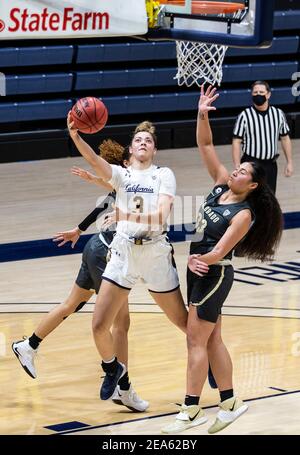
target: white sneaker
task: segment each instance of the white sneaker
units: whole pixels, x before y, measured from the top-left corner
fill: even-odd
[[[37,350],[34,350],[29,344],[29,339],[26,339],[12,343],[12,349],[14,353],[18,359],[26,373],[33,378],[36,378],[36,372],[34,364],[34,359],[37,353]]]
[[[141,399],[136,393],[132,387],[131,384],[129,390],[121,390],[119,384],[116,388],[112,397],[112,401],[116,404],[125,406],[129,409],[133,411],[144,412],[149,406],[149,402]]]
[[[201,425],[207,421],[207,417],[205,415],[204,411],[197,405],[193,405],[189,406],[182,404],[180,413],[176,417],[175,422],[166,426],[166,427],[162,428],[161,432],[169,434],[174,433],[178,433],[195,426]]]
[[[231,398],[226,400],[220,403],[219,404],[220,410],[217,415],[216,419],[213,425],[208,429],[208,433],[213,434],[225,428],[233,422],[248,409],[248,405],[243,402],[243,401],[236,397]]]

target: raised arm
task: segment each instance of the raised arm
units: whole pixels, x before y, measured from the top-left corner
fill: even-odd
[[[216,184],[223,184],[228,182],[229,174],[227,170],[221,162],[216,152],[213,142],[212,134],[209,121],[208,112],[217,109],[210,105],[216,100],[219,95],[215,93],[216,89],[209,86],[205,93],[203,85],[201,87],[201,94],[198,107],[197,126],[197,134],[196,132],[197,143],[200,153],[209,173]]]
[[[77,129],[76,129],[72,120],[71,114],[69,111],[67,122],[68,127],[70,136],[72,139],[78,150],[88,163],[93,167],[96,172],[103,180],[107,181],[111,179],[112,175],[112,170],[111,165],[102,158],[96,154],[93,150],[80,136]]]

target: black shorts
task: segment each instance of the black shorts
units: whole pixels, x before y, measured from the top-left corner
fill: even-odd
[[[187,272],[187,298],[188,304],[195,304],[199,318],[213,323],[216,323],[221,311],[223,304],[229,293],[233,283],[234,275],[234,271],[231,265],[224,266],[220,265],[211,265],[209,268],[209,272],[202,277],[199,277],[188,269]]]
[[[108,251],[107,245],[106,247],[99,238],[99,234],[94,234],[91,238],[87,243],[84,248],[82,258],[82,263],[78,275],[76,279],[76,284],[80,287],[87,290],[94,289],[96,293],[98,293],[102,279],[102,275],[104,271],[107,264],[106,258]]]

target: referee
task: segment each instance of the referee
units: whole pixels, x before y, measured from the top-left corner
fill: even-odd
[[[278,148],[278,140],[281,139],[282,146],[286,159],[286,163],[284,175],[289,178],[293,173],[292,150],[291,140],[289,135],[290,131],[285,115],[282,110],[270,105],[269,102],[271,95],[270,85],[264,81],[257,81],[251,86],[252,94],[253,106],[245,109],[238,117],[234,128],[233,137],[232,152],[234,165],[238,167],[241,162],[250,161],[256,161],[260,163],[265,170],[268,184],[275,194],[276,190],[277,176],[277,159],[279,155]],[[241,144],[242,146],[243,155],[241,159]]]

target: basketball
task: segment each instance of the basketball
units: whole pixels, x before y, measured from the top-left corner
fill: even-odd
[[[71,110],[71,115],[74,122],[74,126],[81,132],[88,134],[92,134],[98,132],[103,129],[106,124],[108,116],[108,112],[106,107],[102,101],[97,98],[93,97],[86,97],[78,100]]]

